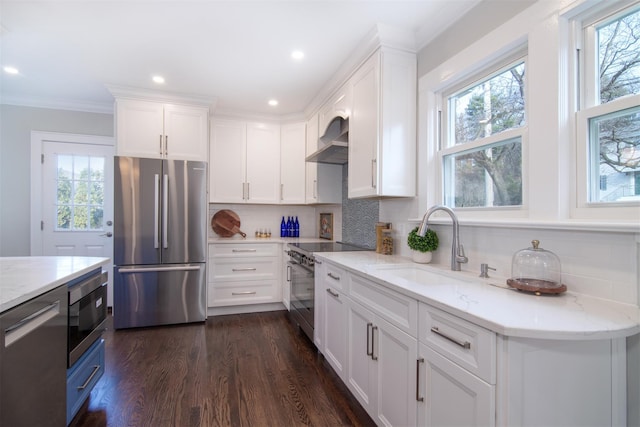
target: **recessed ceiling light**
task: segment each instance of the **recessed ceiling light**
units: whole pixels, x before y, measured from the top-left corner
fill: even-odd
[[[269,105],[274,107],[278,105],[278,101],[274,99],[272,99],[268,101],[268,103]]]
[[[6,66],[2,69],[8,74],[19,74],[19,70],[17,68],[10,66]]]
[[[304,58],[304,52],[303,52],[299,50],[295,50],[291,53],[291,57],[296,60],[300,60]]]
[[[165,82],[165,81],[164,77],[157,75],[156,75],[152,77],[153,82],[155,82],[157,84],[164,84]]]

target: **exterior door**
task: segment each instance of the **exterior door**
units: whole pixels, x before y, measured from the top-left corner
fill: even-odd
[[[65,134],[35,133],[32,137],[32,157],[39,157],[39,169],[32,167],[32,179],[36,181],[32,185],[32,217],[34,221],[32,232],[32,255],[58,256],[90,256],[111,258],[113,254],[113,163],[114,149],[112,138]],[[112,304],[112,273],[111,264],[105,267],[109,273],[109,304]]]

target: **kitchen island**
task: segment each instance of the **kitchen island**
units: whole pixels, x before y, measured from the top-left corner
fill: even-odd
[[[104,347],[101,334],[106,316],[106,273],[102,273],[102,267],[110,262],[108,258],[88,257],[0,257],[0,390],[0,425],[66,426],[104,371]],[[80,310],[81,305],[89,309]],[[92,321],[87,322],[87,314]]]
[[[626,425],[627,399],[626,337],[640,333],[640,309],[635,306],[568,292],[554,296],[538,296],[517,291],[507,286],[504,278],[483,279],[469,272],[454,272],[440,266],[417,264],[402,256],[386,256],[370,252],[314,253],[321,264],[316,267],[316,327],[314,342],[349,389],[378,424],[407,425],[556,425]]]
[[[54,256],[37,256],[35,257],[0,257],[0,313],[4,312],[85,274],[108,263],[110,258],[94,257]]]

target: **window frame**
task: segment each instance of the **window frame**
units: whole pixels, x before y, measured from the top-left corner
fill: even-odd
[[[636,0],[624,0],[598,5],[569,18],[571,22],[572,34],[571,52],[576,52],[572,62],[573,72],[571,77],[576,95],[573,104],[575,132],[574,142],[575,146],[575,186],[571,209],[571,219],[611,220],[640,219],[640,201],[603,202],[590,200],[590,192],[596,178],[590,174],[592,164],[595,160],[591,157],[590,123],[592,119],[640,106],[640,94],[621,97],[603,104],[600,103],[597,43],[597,26],[625,15],[634,10],[640,10],[640,3]]]
[[[503,211],[518,211],[523,212],[527,211],[528,192],[527,163],[526,156],[528,140],[528,132],[529,86],[527,77],[528,61],[527,44],[516,47],[480,66],[472,66],[473,71],[463,79],[445,86],[436,93],[436,106],[438,114],[438,131],[436,155],[436,173],[439,178],[438,191],[436,197],[440,203],[458,211],[490,212]],[[521,169],[522,203],[518,205],[500,206],[455,207],[447,204],[448,200],[453,199],[453,194],[446,194],[446,184],[450,179],[445,166],[445,157],[468,151],[491,147],[502,142],[512,140],[520,138],[521,150]],[[510,129],[481,138],[455,145],[455,124],[450,121],[452,107],[449,102],[449,97],[454,95],[478,84],[486,81],[520,64],[524,64],[525,70],[524,106],[525,121],[522,126]]]

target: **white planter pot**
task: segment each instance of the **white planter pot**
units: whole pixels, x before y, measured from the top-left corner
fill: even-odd
[[[421,252],[414,250],[412,250],[412,260],[417,263],[430,263],[432,258],[432,252]]]

